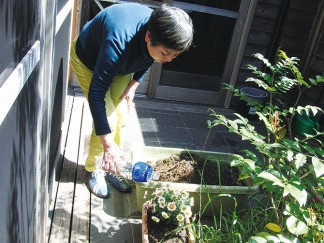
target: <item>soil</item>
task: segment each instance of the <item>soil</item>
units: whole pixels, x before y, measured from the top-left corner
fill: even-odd
[[[238,180],[239,176],[239,170],[235,167],[231,167],[229,163],[218,163],[213,161],[207,160],[201,156],[187,152],[183,152],[180,154],[174,154],[169,157],[158,160],[153,167],[155,170],[160,172],[160,177],[159,181],[170,182],[178,182],[195,184],[212,185],[233,186],[240,186],[243,184]],[[200,175],[203,174],[203,177]]]

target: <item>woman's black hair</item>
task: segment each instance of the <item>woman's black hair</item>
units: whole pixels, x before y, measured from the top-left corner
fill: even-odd
[[[151,42],[151,46],[163,45],[168,48],[181,52],[188,50],[192,43],[193,39],[193,26],[192,21],[188,14],[184,11],[178,8],[163,4],[161,7],[153,11],[149,21],[148,29],[150,34]]]

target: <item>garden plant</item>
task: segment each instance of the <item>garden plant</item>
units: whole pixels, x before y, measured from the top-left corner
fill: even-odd
[[[274,217],[264,217],[262,228],[256,228],[250,232],[249,242],[321,242],[324,238],[324,208],[323,191],[324,179],[323,142],[324,132],[316,131],[311,135],[298,136],[293,132],[292,127],[295,117],[299,114],[315,116],[324,113],[321,108],[310,105],[301,105],[302,97],[305,90],[324,82],[324,76],[317,76],[313,78],[304,78],[298,68],[298,59],[294,57],[289,58],[284,51],[279,50],[273,64],[262,55],[257,53],[253,56],[262,63],[263,70],[249,64],[248,69],[252,71],[253,77],[248,78],[246,82],[263,89],[268,92],[268,100],[263,104],[256,103],[249,99],[238,89],[228,84],[226,88],[232,91],[234,95],[245,101],[250,106],[254,106],[257,116],[264,127],[265,132],[258,131],[245,116],[235,113],[236,119],[229,119],[211,110],[211,118],[208,122],[210,128],[219,125],[225,125],[229,131],[238,134],[243,140],[247,140],[253,146],[253,150],[245,149],[243,154],[237,154],[231,164],[241,168],[240,180],[252,176],[255,185],[259,185],[269,199],[266,216],[274,215]],[[235,219],[236,225],[232,232],[243,230]],[[288,97],[293,97],[287,102],[282,102]],[[262,215],[261,211],[255,213]]]
[[[150,195],[145,195],[146,201],[145,205],[149,205],[148,217],[147,221],[149,234],[148,235],[149,239],[153,242],[163,242],[167,240],[169,242],[177,242],[190,241],[190,224],[192,221],[194,216],[191,208],[194,203],[194,199],[190,197],[188,192],[179,190],[169,187],[162,187],[157,189]]]

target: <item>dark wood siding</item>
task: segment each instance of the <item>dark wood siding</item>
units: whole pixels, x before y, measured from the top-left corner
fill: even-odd
[[[302,0],[292,0],[288,11],[284,25],[281,31],[281,36],[280,47],[290,56],[294,56],[302,59],[308,41],[310,37],[310,32],[312,28],[319,4],[322,1],[316,0],[310,0],[306,1]]]
[[[304,55],[304,75],[307,77],[313,78],[317,75],[324,75],[324,2],[323,0],[317,10],[317,13],[312,29],[305,54]],[[311,104],[319,106],[323,109],[324,107],[324,86],[322,83],[320,86],[307,91],[305,95],[304,99]],[[324,129],[324,116],[322,121],[322,125]]]
[[[236,86],[241,87],[245,80],[250,74],[246,67],[247,64],[251,64],[260,67],[260,64],[255,61],[251,56],[255,53],[260,53],[267,57],[271,54],[270,50],[276,29],[281,7],[281,1],[275,1],[259,0],[256,7],[254,16],[252,22],[246,46],[243,56],[240,69],[238,75]],[[232,100],[235,102],[235,99]]]
[[[278,0],[273,1],[267,0],[259,0],[257,4],[246,46],[237,79],[236,87],[241,87],[245,81],[251,74],[246,68],[246,64],[251,64],[261,68],[261,64],[251,57],[253,53],[260,53],[271,60],[274,58],[277,49],[279,48],[285,51],[290,56],[298,57],[300,60],[301,68],[303,68],[303,57],[307,51],[307,45],[311,37],[311,32],[315,19],[318,14],[320,5],[323,0],[312,0],[308,1],[300,0],[292,0],[288,1]],[[232,101],[232,105],[236,105],[238,100],[233,97]]]

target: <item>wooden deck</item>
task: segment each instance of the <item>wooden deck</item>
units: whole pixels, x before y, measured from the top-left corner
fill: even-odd
[[[141,243],[141,216],[137,209],[136,201],[135,184],[132,193],[120,193],[110,186],[111,196],[107,199],[102,199],[90,194],[85,182],[85,171],[84,164],[86,160],[92,126],[92,120],[87,101],[81,93],[77,91],[66,98],[67,109],[62,130],[62,143],[60,155],[61,159],[56,173],[49,213],[48,238],[48,243],[82,242]],[[208,106],[153,100],[138,97],[130,112],[130,116],[124,150],[124,155],[129,158],[132,148],[143,146],[174,147],[178,148],[199,149],[205,148],[205,150],[229,153],[236,151],[240,151],[248,146],[245,142],[220,128],[209,130],[206,123]],[[217,113],[232,116],[233,110],[217,107]]]
[[[141,218],[140,214],[136,209],[136,200],[135,189],[130,193],[125,194],[117,192],[110,186],[111,197],[107,199],[101,199],[91,194],[85,184],[85,171],[84,164],[87,154],[92,125],[92,121],[88,105],[84,97],[80,95],[68,96],[67,104],[68,103],[65,121],[62,130],[62,147],[61,152],[62,162],[61,171],[58,171],[56,177],[59,178],[54,184],[52,196],[53,200],[50,206],[49,219],[50,223],[48,233],[48,243],[83,242],[141,242]]]

